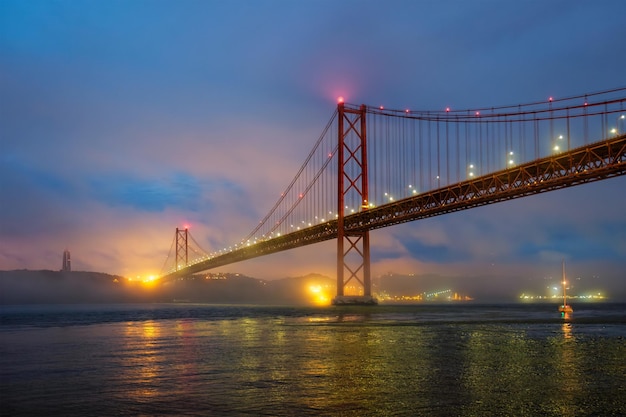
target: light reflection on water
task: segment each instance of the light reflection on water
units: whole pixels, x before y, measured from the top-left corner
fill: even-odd
[[[0,410],[3,415],[45,414],[50,415],[359,415],[626,415],[626,347],[626,327],[622,305],[604,313],[595,310],[589,314],[577,309],[577,315],[565,322],[550,310],[540,313],[515,307],[418,307],[359,309],[312,309],[166,306],[143,310],[92,311],[88,324],[66,312],[48,312],[46,325],[39,327],[25,311],[3,312],[0,330],[0,376],[2,395]]]

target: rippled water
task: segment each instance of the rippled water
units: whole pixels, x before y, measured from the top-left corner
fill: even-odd
[[[626,415],[626,304],[581,304],[570,319],[560,318],[554,305],[471,305],[465,304],[336,308],[303,308],[172,304],[166,305],[64,306],[2,306],[0,317],[0,414],[5,415],[47,415],[70,416],[156,415],[385,416],[595,416]]]

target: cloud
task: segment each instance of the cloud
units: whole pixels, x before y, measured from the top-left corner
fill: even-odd
[[[352,1],[246,3],[184,2],[26,2],[2,1],[0,61],[0,188],[4,197],[0,203],[0,268],[59,268],[62,250],[68,247],[78,268],[121,274],[156,273],[167,256],[176,228],[189,224],[194,237],[205,250],[213,251],[238,242],[263,218],[295,174],[335,109],[335,98],[343,94],[350,102],[427,109],[515,104],[554,95],[577,94],[622,84],[624,61],[620,41],[626,37],[625,2],[578,3],[564,2],[430,2],[396,1],[383,3]],[[554,268],[554,260],[564,257],[582,271],[619,276],[626,254],[624,181],[621,177],[371,232],[373,272],[433,272],[452,275],[541,276]],[[329,242],[230,266],[226,269],[266,278],[319,272],[335,276],[336,243]]]
[[[95,199],[112,206],[121,205],[127,205],[142,211],[162,211],[169,207],[184,206],[190,211],[198,211],[203,200],[201,187],[196,178],[183,173],[175,173],[170,178],[159,180],[152,179],[148,180],[117,176],[100,177],[89,179],[88,184],[94,195]],[[231,184],[204,184],[206,190],[210,192],[212,188],[218,188],[222,186],[237,189]],[[211,208],[210,203],[204,207],[208,212]]]

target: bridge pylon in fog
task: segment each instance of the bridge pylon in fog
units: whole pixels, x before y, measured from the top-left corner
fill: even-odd
[[[344,221],[346,204],[347,200],[353,201],[357,199],[362,210],[366,210],[369,206],[366,115],[366,106],[362,105],[359,109],[346,108],[343,102],[338,102],[338,146],[337,151],[338,157],[337,242],[337,294],[333,301],[334,305],[351,304],[376,304],[376,300],[372,296],[370,269],[370,255],[369,230],[354,231],[346,230]],[[360,284],[363,290],[362,294],[346,294],[346,290],[351,282]]]
[[[187,267],[189,262],[188,255],[188,237],[189,235],[187,226],[183,229],[176,228],[175,243],[176,247],[175,256],[175,270],[177,271]]]

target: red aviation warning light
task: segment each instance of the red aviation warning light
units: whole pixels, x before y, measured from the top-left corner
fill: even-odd
[[[344,98],[343,96],[339,96],[337,99],[337,103],[339,104],[343,104],[344,102]]]

